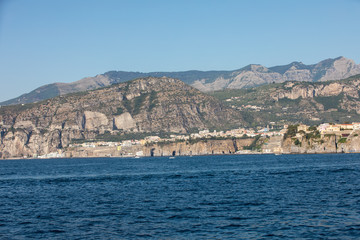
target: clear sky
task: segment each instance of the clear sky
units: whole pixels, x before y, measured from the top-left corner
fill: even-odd
[[[135,71],[146,72],[155,71],[214,70],[232,70],[240,68],[251,63],[261,64],[268,67],[287,64],[293,61],[301,61],[306,64],[313,64],[325,59],[341,56],[353,59],[356,63],[360,63],[360,0],[96,0],[0,0],[0,101],[8,100],[46,84],[57,82],[72,82],[88,76],[93,76],[112,70]]]

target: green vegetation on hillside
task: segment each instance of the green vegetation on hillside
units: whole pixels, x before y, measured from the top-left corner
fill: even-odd
[[[133,106],[132,110],[133,108],[132,114],[136,115],[140,113],[141,108],[142,108],[147,96],[148,96],[147,92],[146,94],[142,94],[139,96],[134,98],[133,102]]]
[[[243,148],[244,150],[259,151],[261,149],[262,145],[263,144],[259,141],[261,137],[260,135],[257,135],[254,139],[252,143],[248,146],[244,146]]]
[[[114,115],[121,115],[123,112],[124,114],[124,112],[123,108],[119,107],[118,106],[116,113],[115,111]]]
[[[356,111],[357,107],[360,103],[360,99],[351,95],[347,95],[343,92],[337,95],[309,97],[307,98],[299,97],[295,99],[290,99],[278,93],[293,93],[293,89],[305,92],[318,87],[321,89],[334,83],[345,84],[347,87],[343,89],[357,88],[356,81],[360,79],[360,74],[344,80],[321,82],[289,82],[265,85],[249,89],[228,89],[209,93],[220,100],[225,104],[240,111],[246,121],[252,126],[263,126],[273,122],[278,125],[285,124],[294,124],[301,123],[309,125],[316,125],[325,122],[331,122],[338,123],[347,121],[352,122],[360,121],[360,115]]]
[[[339,109],[340,107],[340,103],[343,98],[344,98],[344,94],[342,93],[336,96],[318,97],[314,97],[314,100],[319,103],[323,105],[324,106],[324,110],[335,109]]]
[[[151,112],[154,107],[155,107],[158,102],[157,97],[157,93],[155,91],[151,91],[149,98],[149,112]]]
[[[340,138],[338,142],[339,143],[346,143],[347,142],[347,138]]]
[[[129,100],[125,98],[122,102],[122,103],[124,107],[127,111],[134,115],[136,115],[140,113],[142,109],[145,109],[150,112],[155,108],[158,102],[157,97],[157,92],[155,91],[150,91],[152,92],[147,93],[149,92],[142,93],[138,96],[130,100]],[[125,110],[121,108],[118,108],[118,111],[114,114],[118,116],[120,112],[120,114]]]
[[[284,139],[288,138],[289,137],[295,137],[297,132],[297,129],[298,125],[289,125],[287,129],[287,131],[284,135]]]

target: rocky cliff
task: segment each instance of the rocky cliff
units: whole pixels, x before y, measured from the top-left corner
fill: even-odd
[[[290,82],[284,85],[284,89],[279,89],[278,91],[272,92],[270,96],[275,100],[278,101],[285,98],[292,99],[292,100],[300,98],[328,97],[333,96],[338,96],[339,94],[343,94],[346,96],[354,98],[359,98],[359,94],[360,78],[355,76],[352,81],[331,81],[322,83],[312,84],[305,84]]]
[[[248,117],[248,122],[254,122],[266,125],[270,122],[274,122],[291,124],[296,123],[305,123],[309,125],[316,125],[325,122],[336,122],[340,123],[347,122],[356,122],[360,121],[360,75],[356,75],[343,80],[315,82],[299,82],[291,81],[283,83],[266,85],[250,89],[229,90],[218,91],[211,94],[235,109],[240,109],[243,115]]]
[[[86,148],[78,147],[76,148],[72,147],[65,149],[65,155],[68,157],[104,157],[108,156],[119,157],[134,157],[137,153],[141,153],[141,156],[152,156],[156,157],[163,156],[175,156],[210,155],[234,154],[236,151],[241,150],[245,147],[250,145],[254,142],[254,138],[248,138],[246,139],[222,139],[212,140],[210,139],[193,142],[187,141],[177,142],[157,143],[142,145],[123,146],[122,148],[112,147],[106,147],[106,146],[94,148]]]
[[[198,141],[164,142],[142,145],[124,146],[120,148],[112,146],[99,146],[94,148],[86,147],[71,147],[63,149],[67,157],[133,157],[138,155],[143,156],[153,156],[157,157],[164,156],[220,155],[225,154],[248,154],[255,153],[259,154],[263,153],[268,154],[277,153],[290,154],[307,154],[330,153],[360,153],[360,143],[359,130],[345,137],[333,134],[323,135],[305,134],[299,134],[295,136],[283,138],[282,136],[276,136],[255,138],[235,139],[219,139],[215,140],[209,139],[203,139]]]
[[[61,96],[34,104],[9,106],[0,108],[0,128],[1,132],[0,157],[13,157],[41,155],[61,149],[69,144],[74,139],[86,140],[106,137],[115,139],[126,134],[149,133],[187,133],[195,130],[209,128],[226,128],[244,126],[241,114],[225,106],[215,98],[208,96],[178,80],[170,78],[149,78],[132,80],[131,81],[96,90]]]
[[[256,141],[259,148],[254,151],[258,153],[275,153],[298,154],[333,153],[360,153],[360,131],[358,130],[344,136],[336,134],[328,134],[322,135],[314,133],[307,133],[297,134],[297,136],[287,137],[283,138],[282,136],[262,137],[258,139],[254,138],[244,139],[213,140],[201,141],[192,144],[185,142],[166,144],[156,144],[141,148],[145,156],[159,156],[200,155],[223,154],[232,154],[247,147],[248,147]]]
[[[213,140],[199,141],[195,143],[184,142],[165,144],[156,144],[148,146],[143,147],[143,152],[145,156],[173,156],[190,155],[194,155],[229,154],[233,154],[239,150],[243,149],[244,146],[248,146],[255,140],[250,138],[248,139],[243,139]]]
[[[332,81],[310,84],[306,84],[300,83],[290,82],[284,85],[284,88],[270,93],[270,95],[274,100],[278,101],[282,99],[289,99],[293,100],[301,98],[304,99],[309,99],[315,102],[317,99],[333,97],[340,97],[339,105],[334,104],[333,108],[336,109],[340,108],[349,112],[351,111],[355,111],[360,114],[359,96],[360,84],[360,76],[358,75],[343,81]],[[324,107],[319,103],[316,107],[317,108],[323,111]]]
[[[306,65],[300,62],[294,62],[288,65],[272,67],[268,68],[260,65],[250,65],[240,69],[231,71],[196,71],[174,72],[155,72],[145,73],[135,72],[113,71],[98,75],[94,77],[88,77],[72,83],[56,83],[43,86],[31,92],[14,99],[0,103],[0,105],[4,105],[35,102],[60,95],[108,86],[112,84],[128,81],[137,78],[141,78],[149,76],[156,77],[161,77],[165,76],[179,79],[188,84],[204,92],[219,90],[227,88],[232,89],[236,89],[247,88],[272,83],[278,83],[288,81],[299,81],[312,82],[343,79],[353,75],[360,74],[360,65],[355,64],[353,60],[342,57],[332,59],[328,59],[312,65]]]
[[[295,137],[290,137],[283,140],[282,145],[282,153],[301,153],[299,154],[307,153],[360,153],[360,142],[359,131],[356,131],[348,136],[344,137],[338,135],[332,134],[324,135],[316,137],[309,137],[305,134],[299,135]]]

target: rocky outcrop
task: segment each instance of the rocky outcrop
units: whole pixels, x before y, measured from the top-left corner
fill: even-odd
[[[348,153],[355,152],[359,153],[360,151],[360,135],[359,137],[360,132],[359,132],[352,134],[348,137],[345,139],[347,140],[341,143],[337,142],[337,152],[341,152]]]
[[[109,121],[106,115],[102,113],[99,112],[85,111],[83,116],[82,123],[82,127],[83,129],[91,131],[103,129],[108,129],[109,127]]]
[[[134,129],[136,126],[136,122],[132,117],[130,113],[126,112],[118,116],[115,116],[113,120],[114,128],[115,129],[121,129],[125,130]]]
[[[279,88],[274,91],[269,91],[268,94],[273,100],[278,101],[285,99],[292,99],[290,100],[302,99],[301,101],[305,102],[309,105],[308,109],[311,110],[309,103],[311,103],[313,112],[319,111],[321,112],[329,109],[331,104],[331,108],[337,111],[337,110],[360,113],[359,99],[360,81],[360,76],[356,75],[348,79],[339,81],[331,81],[308,84],[291,82],[286,84],[284,88]],[[324,108],[324,104],[329,106],[327,109]]]
[[[324,136],[320,139],[306,139],[306,137],[305,136],[300,138],[288,138],[283,141],[282,146],[282,152],[285,153],[296,153],[300,154],[309,153],[336,153],[338,152],[337,147],[337,140],[335,135],[333,136]],[[295,139],[299,139],[299,144],[295,144]]]
[[[70,143],[72,139],[77,139],[82,137],[82,133],[80,131],[72,130],[54,130],[50,132],[42,130],[40,132],[36,129],[33,131],[28,131],[24,129],[13,129],[9,131],[4,133],[1,138],[0,151],[0,158],[25,157],[34,157],[58,151]]]
[[[284,98],[292,99],[292,100],[300,98],[308,98],[321,97],[336,96],[342,93],[347,96],[355,98],[359,98],[359,93],[360,79],[354,81],[348,82],[332,82],[312,84],[313,85],[292,82],[286,85],[285,84],[285,89],[281,89],[275,92],[271,93],[272,98],[277,101]]]
[[[175,72],[154,72],[148,73],[113,71],[98,75],[94,77],[88,77],[72,83],[56,83],[43,86],[29,93],[8,101],[0,103],[2,105],[36,102],[48,98],[75,92],[79,92],[99,88],[113,84],[127,81],[138,78],[151,77],[161,77],[165,76],[179,79],[188,84],[204,92],[219,90],[226,88],[236,89],[252,87],[272,83],[279,83],[287,81],[298,81],[313,82],[343,79],[360,73],[360,65],[355,64],[353,60],[342,57],[338,58],[325,60],[313,65],[306,65],[300,62],[294,62],[288,65],[272,67],[268,68],[260,65],[250,65],[240,69],[231,71],[197,71]]]
[[[282,145],[282,153],[301,153],[299,154],[308,153],[306,154],[314,153],[349,153],[360,152],[360,136],[359,138],[360,131],[353,131],[349,136],[343,137],[341,135],[330,134],[326,135],[322,135],[318,137],[307,137],[306,134],[301,135],[301,134],[295,137],[289,137],[283,140]]]
[[[347,78],[351,76],[356,75],[360,73],[360,65],[357,65],[353,60],[342,57],[340,57],[333,60],[331,59],[326,60],[321,62],[314,67],[313,72],[315,75],[314,81],[322,81],[335,80]]]
[[[249,120],[265,126],[271,122],[291,124],[303,123],[309,125],[318,125],[322,123],[331,122],[341,123],[348,122],[360,122],[360,74],[341,80],[322,82],[298,82],[292,81],[276,84],[269,84],[249,89],[235,90],[228,90],[218,91],[210,94],[220,99],[230,106],[241,111],[244,116],[249,116]]]

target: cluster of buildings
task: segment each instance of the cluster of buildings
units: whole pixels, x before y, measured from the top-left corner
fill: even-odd
[[[211,131],[207,129],[199,131],[198,133],[194,133],[187,135],[177,135],[173,134],[166,138],[162,138],[158,136],[148,136],[143,139],[126,140],[119,142],[105,142],[101,141],[97,142],[88,142],[76,144],[70,144],[69,147],[97,148],[98,147],[114,147],[119,150],[123,147],[131,147],[135,145],[142,146],[149,144],[157,143],[162,142],[169,142],[184,141],[200,139],[215,139],[238,138],[262,136],[282,136],[287,132],[288,125],[284,125],[281,130],[274,130],[268,126],[257,130],[251,129],[242,128],[234,129],[226,131]],[[360,130],[360,122],[358,123],[339,124],[323,123],[315,128],[323,135],[328,134],[336,134],[340,135],[349,134],[353,131]],[[313,131],[315,127],[309,128],[311,127],[307,125],[301,124],[297,126],[297,133],[302,131],[306,133]]]
[[[167,138],[162,138],[158,136],[148,136],[142,139],[125,140],[120,142],[107,142],[103,141],[95,142],[87,142],[69,145],[69,149],[65,150],[65,152],[69,151],[80,156],[85,156],[85,157],[101,155],[108,156],[144,156],[143,150],[146,146],[151,148],[151,144],[164,143],[172,143],[191,140],[222,139],[256,137],[256,136],[269,137],[262,148],[262,152],[265,153],[282,152],[281,147],[282,137],[287,132],[289,125],[283,125],[282,129],[274,129],[268,126],[264,128],[252,129],[241,128],[224,131],[211,131],[207,129],[202,130],[197,133],[193,133],[188,135],[171,135]],[[347,137],[354,131],[360,131],[360,123],[336,124],[324,123],[317,126],[310,126],[302,124],[297,125],[297,137],[302,137],[304,133],[311,133],[318,130],[321,135],[332,134],[343,137]],[[41,158],[60,157],[64,157],[64,152],[61,151],[56,153],[50,153],[46,155],[37,157]],[[248,154],[253,152],[250,150],[243,150],[239,152]],[[71,156],[78,156],[76,155],[68,155]]]
[[[135,140],[127,140],[119,142],[106,142],[102,141],[94,142],[87,142],[76,144],[78,143],[70,144],[69,143],[69,147],[79,147],[88,148],[107,147],[114,147],[120,149],[122,148],[120,147],[130,147],[136,145],[144,145],[144,140],[139,140],[133,139]]]
[[[242,105],[238,107],[234,105],[231,105],[232,108],[240,110],[249,109],[249,110],[258,111],[263,110],[264,108],[259,106],[253,105],[247,104],[249,105]],[[232,97],[230,98],[225,100],[226,102],[230,102],[235,101],[241,98],[239,97]]]
[[[170,138],[162,138],[158,136],[148,136],[143,139],[126,140],[119,142],[106,142],[102,141],[96,142],[90,142],[78,143],[70,144],[69,147],[97,148],[98,147],[114,147],[120,149],[123,147],[130,147],[136,145],[143,145],[162,142],[169,142],[184,141],[200,139],[217,139],[236,138],[251,137],[255,137],[259,135],[264,136],[283,136],[287,129],[283,129],[279,131],[275,131],[268,127],[257,129],[258,130],[242,128],[234,129],[226,131],[216,131],[218,130],[211,131],[207,129],[199,131],[198,133],[194,133],[187,135],[177,135],[173,134],[168,137]]]
[[[331,124],[327,123],[321,124],[318,126],[318,130],[322,133],[328,133],[340,131],[347,130],[360,130],[360,122],[353,122],[355,123],[341,124]]]
[[[337,124],[325,123],[321,124],[315,128],[323,135],[328,134],[342,134],[345,132],[350,133],[353,131],[360,130],[360,122],[355,122],[351,123]],[[304,125],[302,124],[297,127],[297,131],[299,132],[300,131],[309,132],[309,130],[310,126]]]

